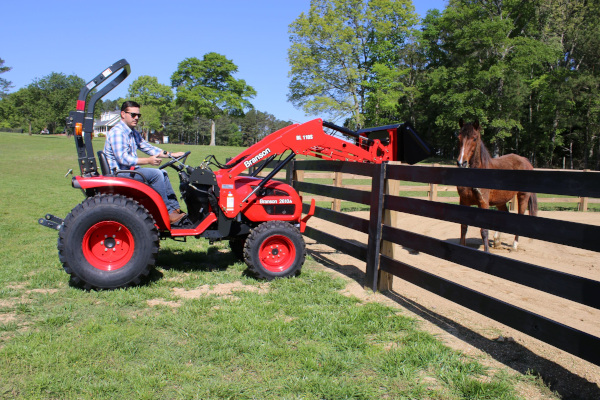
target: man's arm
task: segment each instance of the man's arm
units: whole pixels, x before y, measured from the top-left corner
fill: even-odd
[[[186,153],[182,152],[171,153],[154,146],[149,143],[136,131],[136,135],[138,136],[138,143],[139,149],[151,157],[145,158],[138,158],[137,165],[152,165],[157,166],[161,164],[162,160],[159,159],[162,158],[178,157],[182,156]]]

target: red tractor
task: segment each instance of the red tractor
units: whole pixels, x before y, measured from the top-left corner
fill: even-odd
[[[380,163],[401,158],[414,162],[428,156],[429,150],[408,125],[394,125],[355,132],[317,119],[301,124],[290,125],[269,135],[222,166],[212,155],[198,167],[186,166],[187,152],[181,157],[171,159],[159,168],[172,167],[178,172],[182,197],[187,207],[188,223],[182,226],[172,226],[163,199],[150,186],[131,178],[132,170],[110,171],[102,151],[98,152],[99,172],[92,144],[93,116],[96,102],[124,80],[131,70],[126,60],[121,60],[106,69],[81,89],[76,110],[70,113],[67,124],[74,133],[81,175],[73,177],[72,186],[83,191],[87,198],[71,211],[64,220],[49,214],[39,220],[39,224],[59,230],[58,247],[59,257],[73,284],[88,289],[112,289],[140,284],[153,268],[161,239],[204,238],[214,241],[228,239],[233,253],[245,261],[250,271],[258,278],[269,279],[298,275],[305,259],[305,245],[302,235],[306,222],[314,212],[314,199],[307,215],[302,216],[302,200],[294,188],[272,178],[298,154],[333,160]],[[265,178],[256,176],[262,167],[279,156],[279,162]],[[323,126],[353,137],[352,142],[325,133]],[[122,72],[91,96],[85,112],[86,100],[91,91],[118,72]],[[251,174],[241,175],[251,168],[255,171]]]

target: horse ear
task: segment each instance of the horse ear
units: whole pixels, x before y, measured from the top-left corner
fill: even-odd
[[[462,128],[464,124],[464,122],[462,118],[460,118],[458,122],[459,122],[459,127]]]
[[[472,125],[473,125],[473,128],[478,131],[479,131],[480,125],[479,126],[479,121],[477,120],[475,120]]]

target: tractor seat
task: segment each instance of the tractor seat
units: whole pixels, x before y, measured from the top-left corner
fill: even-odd
[[[141,175],[143,183],[149,185],[145,177],[140,173],[134,170],[115,170],[114,172],[110,170],[106,156],[103,151],[98,151],[97,153],[101,171],[103,176],[117,176],[122,177],[129,178],[133,179],[134,174]]]
[[[114,175],[110,169],[108,163],[106,156],[103,151],[98,151],[97,153],[100,166],[101,170],[103,176],[114,176]]]

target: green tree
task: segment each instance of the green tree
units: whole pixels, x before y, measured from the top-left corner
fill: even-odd
[[[172,87],[176,88],[177,96],[177,104],[183,106],[185,110],[185,117],[189,120],[197,116],[202,116],[211,120],[211,146],[215,146],[215,121],[226,114],[242,116],[245,110],[253,107],[248,100],[256,95],[256,91],[242,79],[236,79],[232,76],[238,71],[238,67],[230,60],[224,56],[217,53],[212,52],[204,55],[202,60],[195,58],[188,58],[179,63],[177,71],[171,77]]]
[[[302,107],[307,114],[318,115],[322,113],[330,114],[334,119],[349,117],[351,125],[355,128],[363,127],[368,96],[383,107],[389,107],[390,100],[386,92],[401,90],[399,78],[404,72],[397,69],[403,46],[417,20],[411,0],[312,0],[308,14],[303,13],[290,25],[291,45],[288,54],[291,69],[288,99],[297,107]]]
[[[170,111],[173,100],[173,92],[171,87],[159,83],[157,78],[152,76],[140,76],[129,86],[128,97],[137,102],[142,106],[142,112],[143,116],[140,122],[141,127],[147,140],[149,131],[163,129],[166,117]]]
[[[545,43],[530,34],[534,28],[539,2],[503,1],[482,1],[452,0],[442,14],[431,14],[425,21],[423,35],[432,62],[428,68],[426,82],[422,88],[431,106],[438,111],[434,121],[439,130],[447,133],[456,129],[458,118],[479,119],[485,128],[485,140],[492,145],[495,154],[499,154],[505,144],[515,142],[509,139],[523,131],[522,114],[532,90],[532,76],[538,76],[545,66],[560,56],[560,48],[553,42]]]
[[[278,120],[271,114],[255,110],[251,110],[244,115],[240,122],[241,131],[242,133],[240,145],[248,147],[259,141],[269,134],[291,124],[291,122]]]
[[[3,125],[12,128],[25,127],[30,136],[33,130],[43,126],[40,117],[37,113],[37,109],[36,105],[39,98],[36,92],[30,88],[26,87],[8,95],[5,99],[0,100],[2,106],[0,107],[3,111]]]
[[[65,119],[74,108],[81,88],[86,82],[80,77],[73,75],[68,76],[62,73],[53,72],[49,75],[40,79],[37,79],[27,87],[30,95],[27,107],[34,106],[36,115],[35,120],[43,125],[35,128],[47,128],[52,134],[56,131],[61,131],[65,129]]]
[[[9,81],[3,78],[0,78],[0,99],[1,99],[5,98],[8,93],[8,88],[9,90],[12,86],[12,82]],[[4,60],[0,58],[0,74],[10,71],[13,68],[5,66],[4,65],[5,61]]]
[[[129,87],[128,92],[128,96],[141,104],[145,105],[164,106],[169,104],[173,99],[173,93],[171,87],[159,83],[156,77],[144,75],[137,78]]]
[[[600,168],[600,3],[591,1],[577,0],[567,2],[560,0],[550,0],[540,5],[540,14],[546,17],[540,21],[540,38],[545,41],[553,39],[561,44],[561,55],[549,68],[546,80],[540,83],[538,93],[541,100],[532,106],[542,105],[536,122],[544,128],[536,136],[538,147],[536,153],[544,157],[548,164],[557,164],[564,155],[571,160],[578,159],[577,168],[588,168],[595,164],[596,170]],[[537,125],[533,122],[532,129]]]
[[[104,99],[99,101],[97,108],[98,109],[102,112],[106,112],[111,111],[120,110],[121,104],[123,103],[124,99],[120,98],[115,100]]]

